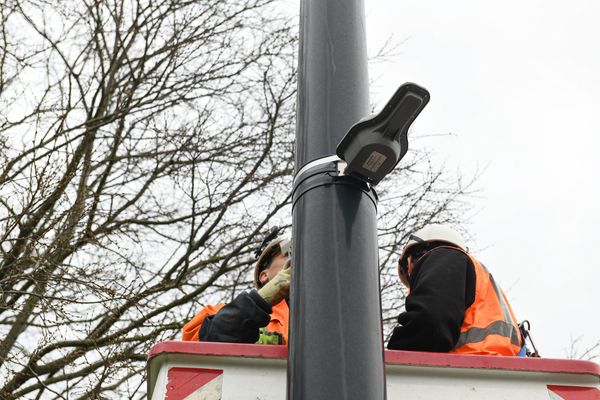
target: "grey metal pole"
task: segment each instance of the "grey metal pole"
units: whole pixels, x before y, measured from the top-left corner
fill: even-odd
[[[296,171],[293,200],[293,269],[291,301],[291,319],[288,370],[288,400],[349,399],[385,399],[385,382],[379,284],[376,215],[377,195],[367,184],[339,173],[335,155],[336,146],[351,126],[369,113],[367,62],[363,0],[302,0],[301,7],[296,148]]]

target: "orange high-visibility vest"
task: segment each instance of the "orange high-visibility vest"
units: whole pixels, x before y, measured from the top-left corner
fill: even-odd
[[[285,300],[272,307],[271,319],[268,325],[260,330],[258,343],[267,344],[288,344],[288,338],[289,314],[289,308]],[[209,305],[202,309],[194,318],[184,325],[182,335],[182,340],[187,341],[199,341],[199,331],[204,320],[207,316],[216,314],[226,304],[218,304],[215,306]]]
[[[466,309],[460,332],[460,337],[454,349],[449,353],[468,354],[515,356],[519,353],[523,344],[521,338],[520,331],[512,310],[503,292],[496,283],[492,276],[482,264],[469,254],[459,248],[448,246],[442,246],[461,251],[469,257],[474,265],[476,278],[474,303]]]

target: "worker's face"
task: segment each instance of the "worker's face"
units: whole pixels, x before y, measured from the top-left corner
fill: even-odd
[[[415,264],[415,260],[414,260],[413,256],[409,256],[408,259],[408,276],[410,277],[414,268]]]
[[[398,273],[401,281],[404,286],[408,287],[409,283],[408,282],[408,271],[406,267],[399,264],[398,267]]]
[[[263,285],[267,283],[277,275],[281,270],[285,264],[288,258],[281,253],[276,256],[274,256],[269,266],[260,273],[259,278],[260,281]]]

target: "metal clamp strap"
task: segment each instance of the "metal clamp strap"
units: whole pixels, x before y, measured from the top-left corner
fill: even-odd
[[[299,180],[299,178],[310,170],[327,163],[336,163],[337,167],[338,175],[341,176],[345,175],[344,171],[346,167],[346,162],[336,155],[331,155],[323,157],[314,160],[306,164],[295,174],[293,182],[294,188]]]

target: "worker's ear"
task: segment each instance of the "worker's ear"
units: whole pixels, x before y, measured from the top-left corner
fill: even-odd
[[[266,270],[264,270],[260,272],[259,277],[259,282],[263,285],[267,283],[268,283],[269,279]]]

